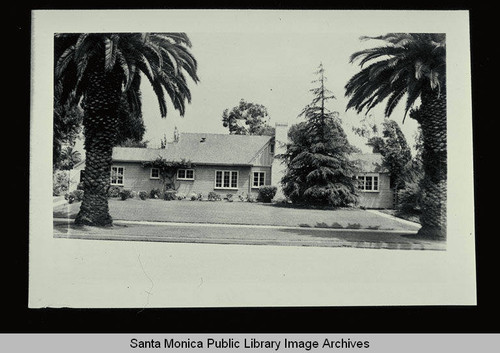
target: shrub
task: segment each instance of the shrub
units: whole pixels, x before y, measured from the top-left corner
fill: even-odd
[[[152,189],[150,192],[150,198],[154,199],[158,199],[160,197],[161,193],[160,189],[156,188],[158,189]]]
[[[72,204],[74,202],[75,198],[72,194],[68,193],[67,193],[64,195],[65,199],[66,200],[67,200],[69,204]]]
[[[253,197],[254,196],[248,195],[246,199],[246,201],[252,203],[256,201],[257,200]]]
[[[78,202],[83,200],[83,194],[84,194],[83,190],[75,190],[73,191],[65,194],[65,198],[70,204],[76,201]]]
[[[174,190],[167,190],[164,195],[164,200],[168,201],[175,200],[176,200],[177,196],[176,195],[176,191]]]
[[[266,203],[270,203],[275,195],[276,195],[277,190],[277,186],[261,186],[259,189],[258,200]]]
[[[190,196],[190,200],[193,201],[197,200],[197,194],[195,193],[191,193]]]
[[[182,200],[186,199],[186,195],[183,193],[178,193],[176,197],[177,197],[177,200]]]
[[[289,204],[292,202],[289,199],[282,197],[274,200],[276,204]]]
[[[399,191],[398,196],[399,200],[398,201],[398,205],[396,205],[397,212],[406,213],[420,213],[420,206],[422,197],[422,193],[418,183],[407,183],[405,187]]]
[[[226,198],[228,202],[233,202],[233,194],[229,193],[227,195],[226,193]]]
[[[219,201],[221,200],[221,196],[217,193],[213,191],[210,191],[208,194],[208,200],[211,201]]]
[[[119,194],[121,200],[128,200],[126,199],[131,198],[132,193],[131,190],[127,189],[122,189]]]
[[[122,188],[118,186],[113,186],[115,185],[111,186],[110,186],[108,190],[108,197],[112,198],[113,197],[119,197],[121,192]]]
[[[141,200],[145,200],[148,196],[147,192],[145,191],[140,191],[139,193],[139,197]]]
[[[81,182],[77,184],[77,190],[83,190],[84,188],[84,186],[82,182]]]
[[[69,179],[68,172],[64,171],[57,171],[53,176],[53,196],[59,196],[64,193],[68,192],[68,187]]]

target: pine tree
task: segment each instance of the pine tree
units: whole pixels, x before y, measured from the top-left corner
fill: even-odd
[[[287,146],[287,152],[283,155],[287,168],[285,175],[282,179],[283,191],[295,204],[326,205],[338,207],[351,205],[357,202],[356,186],[354,178],[356,171],[356,166],[349,158],[349,154],[354,152],[355,148],[349,144],[345,133],[342,127],[338,112],[332,112],[326,107],[326,103],[335,97],[325,86],[326,79],[322,64],[316,73],[320,79],[312,82],[319,86],[310,90],[313,94],[313,101],[305,107],[299,115],[304,117],[305,121],[291,127],[289,134],[290,142]]]

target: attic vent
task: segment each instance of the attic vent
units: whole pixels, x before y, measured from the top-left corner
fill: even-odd
[[[201,143],[205,142],[206,138],[207,137],[202,137],[200,141],[200,143]]]

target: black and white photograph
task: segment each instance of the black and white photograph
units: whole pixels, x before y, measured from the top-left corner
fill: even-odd
[[[30,307],[119,308],[442,305],[472,305],[476,302],[472,146],[472,118],[467,11],[157,10],[39,10],[33,12],[30,213]]]

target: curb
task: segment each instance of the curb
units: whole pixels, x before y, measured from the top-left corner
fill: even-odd
[[[67,199],[66,201],[64,198],[63,196],[62,199],[54,199],[53,203],[53,207],[56,207],[64,204],[67,203]]]

